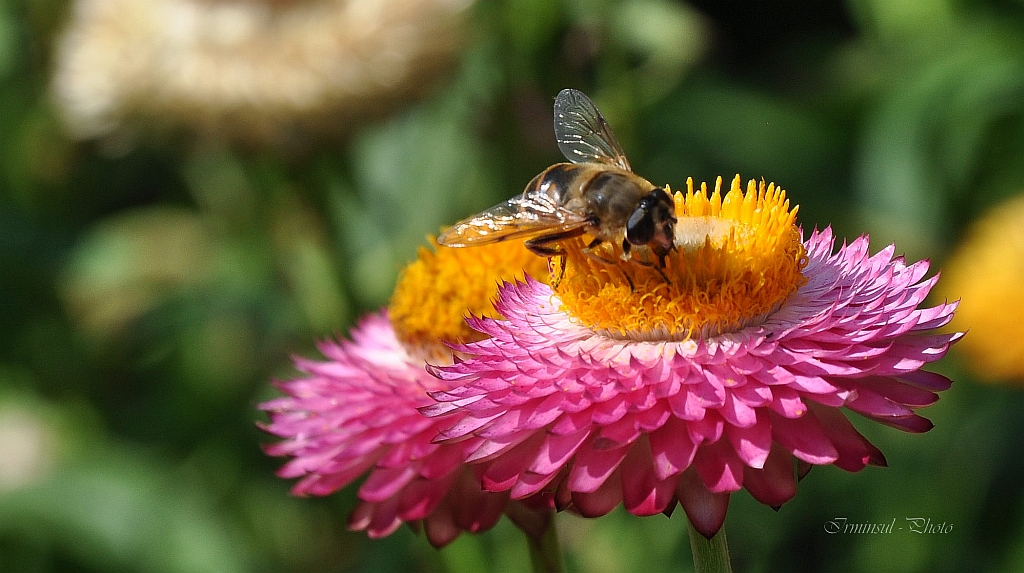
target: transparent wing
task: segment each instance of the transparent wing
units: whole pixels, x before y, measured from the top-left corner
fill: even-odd
[[[556,97],[554,105],[554,129],[558,146],[565,157],[574,163],[595,162],[614,166],[627,171],[632,171],[625,154],[606,121],[589,97],[575,89],[563,89]]]
[[[459,247],[498,242],[513,239],[525,239],[580,227],[588,222],[586,217],[563,208],[557,204],[554,198],[540,191],[522,194],[457,223],[442,233],[437,239],[438,244],[451,247]]]

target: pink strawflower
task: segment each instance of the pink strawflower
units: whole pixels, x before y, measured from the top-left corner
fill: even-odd
[[[600,517],[621,503],[634,515],[672,512],[678,500],[696,529],[710,538],[724,523],[730,493],[745,487],[758,500],[774,508],[791,499],[801,477],[812,465],[833,465],[856,472],[867,465],[885,465],[884,455],[852,426],[841,407],[907,432],[925,432],[933,425],[914,411],[938,400],[937,393],[952,383],[944,376],[920,369],[941,357],[962,334],[938,334],[932,331],[950,322],[957,303],[918,309],[938,277],[926,279],[927,261],[907,265],[891,246],[871,257],[865,236],[835,250],[831,230],[816,231],[803,243],[795,227],[790,245],[786,228],[795,212],[773,186],[709,200],[713,208],[694,207],[696,193],[676,199],[679,221],[674,252],[661,277],[651,268],[627,263],[616,267],[568,252],[569,265],[555,289],[527,278],[525,282],[505,283],[495,306],[504,319],[474,318],[469,325],[486,335],[484,340],[453,346],[466,360],[431,369],[451,387],[430,394],[440,402],[421,411],[442,419],[457,413],[465,417],[441,432],[440,444],[464,444],[473,450],[467,461],[481,466],[484,488],[508,492],[514,500],[553,490],[558,507]],[[636,315],[613,315],[618,306],[648,309]],[[764,224],[766,211],[778,207],[780,215]],[[628,286],[621,274],[633,274]]]
[[[517,523],[528,522],[531,512],[553,507],[550,496],[509,503],[509,493],[482,491],[478,469],[465,466],[465,459],[483,440],[473,439],[451,444],[434,444],[435,437],[460,419],[461,414],[431,419],[421,414],[418,409],[435,402],[427,393],[449,389],[450,385],[426,373],[426,359],[451,362],[452,354],[440,341],[477,338],[459,317],[489,305],[500,277],[523,276],[523,268],[546,269],[542,260],[527,252],[521,245],[503,244],[475,253],[444,249],[435,254],[423,249],[419,260],[407,269],[391,303],[395,312],[384,311],[365,317],[351,332],[351,341],[325,341],[318,346],[326,361],[297,358],[294,363],[304,376],[275,384],[285,395],[259,406],[270,414],[270,423],[260,427],[284,441],[264,447],[269,455],[291,457],[278,473],[282,478],[300,478],[292,490],[297,495],[329,495],[366,475],[358,491],[359,504],[350,517],[350,529],[365,530],[372,539],[389,535],[403,523],[423,528],[431,544],[438,547],[448,544],[463,531],[478,532],[490,529],[506,511]],[[496,259],[508,262],[509,266],[478,264],[475,273],[465,267],[482,256],[486,264]],[[467,337],[446,317],[453,313]],[[434,324],[433,338],[424,324]],[[461,281],[449,279],[454,272]]]

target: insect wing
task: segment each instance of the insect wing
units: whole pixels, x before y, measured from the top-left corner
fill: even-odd
[[[627,171],[632,171],[625,154],[606,121],[590,98],[580,91],[572,89],[563,89],[554,100],[554,129],[558,146],[565,157],[574,163],[595,162],[614,166]]]
[[[461,247],[477,244],[493,243],[513,239],[525,239],[544,234],[554,233],[580,227],[587,222],[586,217],[559,206],[554,198],[540,190],[530,193],[525,193],[459,222],[443,232],[436,241],[440,244],[451,247]]]

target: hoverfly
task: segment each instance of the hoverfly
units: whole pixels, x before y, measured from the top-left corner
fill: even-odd
[[[594,249],[605,243],[621,246],[623,260],[630,259],[634,247],[647,247],[657,261],[635,259],[641,264],[655,266],[663,276],[664,259],[674,246],[674,204],[668,192],[634,173],[621,147],[600,111],[586,95],[574,89],[563,89],[554,101],[554,129],[559,150],[572,163],[560,163],[550,166],[534,178],[520,195],[458,222],[438,236],[437,243],[451,247],[460,247],[526,238],[525,246],[538,255],[551,257],[565,254],[561,241],[587,234],[594,238],[582,249],[588,254],[607,263],[615,262],[597,254]]]

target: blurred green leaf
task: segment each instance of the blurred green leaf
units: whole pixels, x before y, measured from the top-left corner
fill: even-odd
[[[706,47],[707,37],[706,25],[696,12],[684,4],[672,3],[661,0],[629,0],[619,5],[610,21],[612,38],[620,42],[637,62],[631,71],[619,81],[629,81],[631,91],[640,94],[641,101],[648,104],[658,101],[673,89],[685,73],[698,59]]]
[[[6,4],[0,6],[0,79],[2,79],[12,72],[15,65],[18,60],[16,53],[17,47],[18,22],[10,11]]]
[[[344,243],[353,266],[354,285],[363,300],[371,301],[372,306],[383,304],[400,268],[415,257],[414,246],[425,244],[427,235],[436,235],[443,226],[457,220],[453,215],[463,205],[482,201],[481,207],[495,195],[498,187],[487,167],[487,153],[471,129],[478,107],[474,87],[465,91],[455,90],[431,106],[410,112],[366,133],[356,141],[352,153],[354,168],[354,190],[350,193],[343,191],[336,206],[341,228],[345,230]]]
[[[950,196],[961,191],[975,193],[987,180],[985,154],[993,151],[984,143],[1000,130],[1007,117],[1024,117],[1024,48],[999,26],[975,24],[964,26],[944,37],[939,49],[921,61],[911,60],[905,70],[882,90],[866,119],[856,178],[857,190],[863,197],[862,214],[869,227],[890,240],[894,240],[916,257],[924,257],[934,245],[950,234],[944,226],[947,220],[944,211]]]
[[[98,570],[121,569],[174,572],[203,571],[226,573],[249,570],[245,551],[201,491],[200,484],[179,484],[169,479],[170,472],[160,464],[140,459],[138,452],[108,453],[98,449],[90,461],[62,468],[45,481],[0,497],[0,527],[9,535],[25,528],[36,531],[49,531],[47,545],[56,550],[68,552]]]

